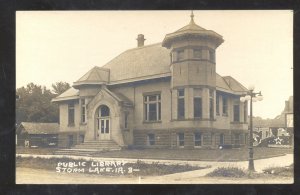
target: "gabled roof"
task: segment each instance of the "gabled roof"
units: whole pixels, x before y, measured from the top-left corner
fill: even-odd
[[[105,68],[95,66],[95,67],[90,70],[78,80],[75,82],[74,83],[73,87],[78,87],[79,85],[92,84],[99,84],[108,83],[109,81],[109,74],[110,70]]]
[[[110,70],[110,84],[122,82],[126,82],[147,79],[153,77],[155,78],[163,76],[170,75],[170,59],[169,50],[163,47],[161,47],[161,43],[156,43],[158,44],[153,44],[128,50],[124,52],[109,62],[105,65],[103,67]]]
[[[79,97],[79,90],[76,89],[72,87],[70,88],[66,91],[60,95],[52,99],[52,102],[64,101],[65,100],[78,99]]]
[[[18,132],[22,131],[22,133],[35,134],[57,134],[59,131],[59,124],[57,123],[42,123],[26,122],[22,122],[18,128],[17,131]]]
[[[123,103],[123,105],[129,106],[133,106],[133,104],[128,98],[123,95],[119,93],[115,93],[111,91],[105,87],[103,88],[102,88],[99,93],[101,92],[101,90],[102,90],[108,93],[108,94],[119,102]]]

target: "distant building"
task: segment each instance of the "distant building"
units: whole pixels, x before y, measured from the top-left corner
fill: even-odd
[[[84,144],[99,142],[109,143],[108,148],[113,144],[123,147],[130,146],[148,148],[199,148],[204,147],[215,148],[221,145],[244,146],[247,142],[248,127],[247,120],[247,103],[240,102],[240,97],[246,94],[247,89],[235,79],[230,76],[223,77],[216,73],[216,50],[224,41],[222,36],[211,30],[207,30],[197,25],[192,16],[189,24],[174,32],[166,35],[161,43],[149,45],[144,45],[144,35],[140,34],[137,39],[137,48],[127,50],[102,67],[94,67],[73,84],[73,87],[52,100],[59,104],[60,116],[59,145],[65,147],[75,145],[84,139]]]
[[[16,135],[17,143],[18,146],[33,147],[57,147],[58,143],[59,124],[57,123],[40,123],[26,122],[22,122],[18,127],[16,131]]]
[[[285,103],[285,108],[283,112],[285,115],[285,121],[286,127],[291,129],[292,130],[294,126],[294,122],[293,118],[294,114],[293,107],[294,106],[293,103],[293,96],[290,96],[288,100]]]
[[[267,138],[266,143],[270,145],[293,145],[294,128],[293,125],[293,96],[290,96],[288,100],[286,101],[285,102],[285,107],[281,114],[276,117],[277,118],[271,119],[256,119],[255,123],[254,124],[255,128],[254,129],[254,136],[255,142],[253,142],[257,145],[264,141]],[[264,143],[263,144],[264,146],[268,146]]]

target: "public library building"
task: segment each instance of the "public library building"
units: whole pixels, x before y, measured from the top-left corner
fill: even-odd
[[[60,120],[59,141],[59,147],[72,147],[79,144],[101,142],[106,143],[106,147],[116,147],[125,148],[130,147],[153,148],[216,148],[222,145],[230,145],[234,147],[241,147],[246,145],[248,141],[247,102],[240,102],[240,97],[246,94],[247,89],[231,76],[221,76],[216,73],[216,50],[224,41],[222,36],[211,30],[207,30],[197,25],[192,14],[190,23],[175,32],[167,34],[160,44],[144,45],[144,35],[139,34],[137,40],[137,47],[123,52],[102,67],[94,67],[76,81],[70,89],[52,100],[59,105]]]

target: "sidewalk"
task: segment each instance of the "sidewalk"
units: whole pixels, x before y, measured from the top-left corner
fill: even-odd
[[[266,180],[260,179],[245,179],[241,180],[233,178],[207,178],[203,177],[208,173],[219,167],[225,167],[232,166],[247,169],[248,165],[248,161],[230,162],[219,162],[197,161],[166,160],[146,159],[140,159],[142,161],[148,163],[157,162],[167,164],[186,164],[203,167],[207,166],[211,166],[210,168],[179,173],[172,174],[160,176],[147,176],[136,178],[137,179],[121,177],[114,180],[106,180],[109,184],[110,182],[115,183],[126,183],[151,184],[163,184],[167,183],[172,184],[184,183],[188,184],[193,183],[293,183],[293,178],[288,178],[285,180],[281,178],[279,179]],[[259,174],[264,169],[273,166],[280,166],[282,167],[291,165],[293,162],[293,154],[286,154],[288,155],[273,158],[256,160],[254,161],[255,169]],[[110,158],[88,157],[68,156],[68,158],[75,159],[89,160],[104,161],[121,161],[129,163],[130,162],[136,162],[138,159]],[[34,157],[49,158],[54,157],[63,158],[67,156],[59,155],[37,155],[23,154],[19,154],[16,156],[29,157],[29,156]],[[91,176],[81,175],[78,174],[76,177],[80,177],[75,181],[78,183],[82,183],[81,178],[89,177]],[[100,177],[96,179],[101,183],[104,178]],[[50,183],[54,182],[52,180]]]

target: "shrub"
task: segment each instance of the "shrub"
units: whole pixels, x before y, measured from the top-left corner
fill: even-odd
[[[243,169],[235,167],[220,167],[211,172],[206,175],[206,176],[213,177],[231,177],[238,178],[245,177],[247,175]]]

